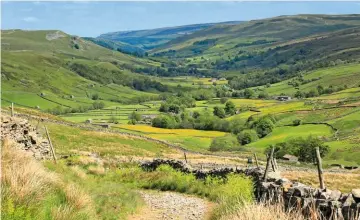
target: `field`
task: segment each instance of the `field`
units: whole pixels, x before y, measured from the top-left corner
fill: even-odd
[[[95,152],[104,157],[109,158],[119,156],[129,156],[148,157],[152,157],[170,154],[176,154],[177,151],[165,145],[154,142],[150,142],[143,139],[124,135],[107,133],[103,132],[89,131],[62,125],[52,124],[47,124],[53,143],[56,148],[56,152],[61,155],[66,155],[78,152]]]
[[[181,145],[187,149],[200,152],[204,152],[208,151],[208,149],[213,138],[223,136],[227,133],[223,132],[213,131],[205,131],[189,129],[168,129],[156,128],[146,125],[117,125],[115,127],[125,131],[135,132],[139,134],[145,135],[156,139],[169,141],[169,142]]]
[[[360,75],[359,70],[360,64],[352,64],[348,65],[342,65],[334,67],[320,69],[306,73],[303,78],[306,80],[318,79],[308,83],[299,86],[299,90],[303,92],[308,92],[312,89],[316,89],[320,85],[325,88],[331,86],[342,86],[346,85],[347,87],[352,89],[348,91],[342,91],[330,96],[325,97],[327,99],[333,99],[353,97],[354,93],[358,92],[360,90],[357,88],[360,84]],[[272,84],[270,88],[266,88],[266,91],[271,95],[279,95],[283,93],[291,96],[294,95],[297,90],[294,86],[288,84],[292,79],[286,80],[279,83]],[[324,99],[322,96],[321,96],[315,99]]]

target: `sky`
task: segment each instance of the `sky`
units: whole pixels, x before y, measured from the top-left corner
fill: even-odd
[[[194,1],[172,2],[87,2],[7,2],[1,1],[1,29],[49,30],[61,30],[67,33],[84,37],[95,37],[101,34],[111,32],[118,31],[139,30],[190,24],[207,23],[227,21],[244,21],[271,17],[283,15],[306,14],[360,14],[360,2],[229,2],[198,2]]]

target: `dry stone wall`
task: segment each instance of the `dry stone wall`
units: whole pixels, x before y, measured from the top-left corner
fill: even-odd
[[[311,187],[297,182],[293,182],[276,174],[277,175],[270,175],[266,182],[263,180],[264,170],[260,168],[248,168],[244,169],[224,168],[208,170],[199,170],[193,169],[187,164],[181,161],[157,159],[152,161],[144,162],[140,166],[145,170],[152,171],[161,165],[168,165],[181,172],[194,174],[198,179],[203,179],[209,176],[225,178],[229,173],[240,174],[251,177],[254,182],[254,195],[257,200],[272,204],[273,203],[283,202],[286,209],[301,209],[305,217],[314,217],[314,213],[317,213],[317,219],[336,220],[360,220],[360,190],[355,189],[349,194],[341,192],[337,190],[331,190],[327,189],[323,190]]]
[[[12,117],[2,114],[1,119],[1,136],[2,140],[7,139],[14,142],[19,149],[24,150],[33,156],[37,159],[41,160],[42,159],[48,159],[52,156],[50,146],[47,139],[43,138],[36,130],[36,128],[29,123],[28,120],[16,117]]]

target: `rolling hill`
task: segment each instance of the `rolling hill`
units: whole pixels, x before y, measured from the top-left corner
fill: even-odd
[[[239,21],[229,21],[231,22],[213,23],[199,24],[187,25],[175,27],[171,27],[152,29],[146,30],[124,31],[114,32],[102,34],[97,38],[101,39],[105,39],[115,41],[122,42],[141,48],[145,50],[152,49],[160,46],[168,42],[173,39],[193,33],[197,31],[202,30],[215,25],[219,24],[226,25],[242,23]]]
[[[297,15],[295,16],[283,16],[272,18],[259,20],[255,20],[238,24],[228,25],[218,24],[185,36],[179,37],[158,48],[153,49],[152,52],[158,52],[170,50],[183,51],[190,50],[194,50],[198,47],[203,46],[202,53],[208,53],[222,51],[236,47],[238,48],[246,46],[262,45],[277,42],[296,39],[317,34],[360,26],[360,15]]]
[[[88,40],[98,45],[109,49],[114,50],[125,53],[129,54],[133,54],[138,56],[142,56],[145,54],[145,50],[142,49],[138,47],[122,42],[118,41],[114,41],[106,39],[98,38],[85,37],[84,39]]]
[[[154,68],[161,65],[153,61],[138,58],[104,48],[81,38],[69,35],[60,31],[34,31],[8,30],[2,32],[2,65],[1,69],[2,79],[1,85],[2,89],[2,103],[14,102],[18,105],[32,108],[51,109],[59,106],[69,109],[80,108],[84,106],[90,106],[97,100],[103,101],[106,106],[122,103],[138,102],[139,97],[143,99],[152,99],[157,97],[159,90],[163,91],[167,87],[153,80],[146,76],[133,72],[133,68]]]

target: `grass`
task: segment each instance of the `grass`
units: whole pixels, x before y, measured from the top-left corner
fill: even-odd
[[[47,124],[50,135],[57,154],[66,155],[76,152],[82,151],[91,152],[95,152],[104,157],[127,156],[151,156],[171,154],[177,152],[165,145],[130,136],[125,135],[101,132],[83,130],[83,129],[61,125],[51,123]]]
[[[329,173],[325,172],[324,175],[324,179],[326,188],[328,188],[332,190],[339,190],[344,193],[350,193],[352,189],[357,189],[360,184],[360,175],[356,173]],[[284,177],[294,181],[301,182],[301,183],[315,187],[319,187],[318,176],[319,175],[315,172],[293,171],[285,171],[281,173]]]
[[[84,165],[82,164],[73,164],[72,166],[68,166],[66,160],[60,160],[59,164],[45,163],[46,167],[61,176],[67,181],[78,185],[86,192],[90,195],[97,218],[95,219],[127,219],[127,216],[132,214],[140,207],[144,204],[139,195],[135,191],[133,186],[121,183],[119,181],[111,180],[105,178],[106,172],[103,172],[104,168],[101,164]]]
[[[135,131],[141,134],[143,134],[156,139],[164,140],[179,144],[190,150],[201,151],[207,151],[213,138],[223,136],[227,133],[223,132],[215,131],[206,131],[190,129],[169,129],[157,128],[146,125],[117,125],[116,127],[123,129],[126,131]]]
[[[162,165],[156,171],[148,172],[143,172],[140,168],[134,167],[130,169],[125,169],[117,170],[113,177],[122,181],[134,183],[139,187],[147,189],[156,189],[166,191],[175,191],[183,193],[194,194],[202,197],[206,197],[219,204],[214,210],[212,215],[212,219],[218,219],[222,216],[231,214],[235,211],[237,206],[243,204],[241,203],[252,201],[253,197],[252,181],[248,178],[236,175],[229,176],[227,181],[220,179],[210,177],[205,180],[198,180],[191,174],[185,174],[174,170],[170,167]]]
[[[33,108],[37,106],[42,110],[50,109],[60,105],[72,107],[77,107],[81,105],[91,105],[93,101],[90,96],[97,93],[107,106],[116,105],[112,100],[120,100],[123,102],[130,102],[135,98],[141,96],[156,97],[157,93],[137,91],[128,87],[113,84],[103,85],[84,78],[69,69],[66,64],[68,61],[72,62],[81,63],[90,67],[97,66],[111,70],[115,69],[124,73],[133,74],[130,70],[126,69],[121,70],[110,62],[115,61],[122,64],[132,65],[133,67],[158,65],[157,63],[148,60],[137,58],[117,52],[109,50],[82,39],[77,40],[81,49],[78,50],[71,47],[72,37],[62,32],[57,33],[63,36],[53,40],[47,40],[45,37],[58,31],[26,31],[17,30],[13,31],[2,31],[3,38],[3,42],[11,45],[10,48],[6,47],[2,48],[2,71],[3,75],[1,84],[2,88],[2,105],[7,101],[28,107]],[[39,97],[40,93],[46,93],[45,98]]]
[[[284,204],[279,203],[279,204],[254,203],[253,203],[246,203],[240,206],[239,206],[235,213],[235,214],[230,215],[220,218],[220,220],[262,220],[267,219],[288,220],[304,220],[304,218],[300,211],[284,211]]]
[[[306,137],[310,135],[312,135],[318,137],[329,137],[333,134],[331,128],[325,125],[299,125],[301,126],[291,127],[276,127],[272,133],[265,137],[253,143],[247,145],[245,146],[250,147],[254,150],[263,150],[270,145],[282,142],[285,142],[290,139],[298,137]]]
[[[12,143],[4,140],[2,150],[2,175],[1,179],[2,187],[1,193],[2,205],[2,210],[1,215],[2,219],[8,219],[10,220],[21,219],[96,219],[92,201],[86,193],[76,185],[66,183],[60,176],[48,171],[39,163],[26,153],[15,148]]]
[[[360,83],[360,79],[358,71],[360,64],[351,64],[347,65],[343,65],[339,66],[320,69],[309,72],[304,75],[304,79],[309,79],[320,78],[320,79],[300,86],[300,91],[304,92],[308,92],[312,89],[316,89],[318,85],[322,85],[323,87],[327,87],[331,85],[336,86],[341,86],[345,85],[349,87],[357,87]],[[289,95],[293,95],[297,90],[292,86],[287,84],[290,80],[286,80],[278,83],[272,84],[270,88],[266,88],[266,91],[271,95],[279,95],[282,93]],[[331,94],[330,98],[337,98],[346,97],[350,94],[344,94],[343,92],[339,92],[336,96]],[[317,98],[322,100],[322,97]],[[353,97],[353,94],[349,95]],[[342,95],[338,95],[342,93]]]

